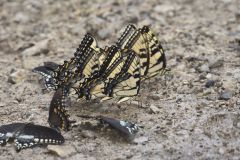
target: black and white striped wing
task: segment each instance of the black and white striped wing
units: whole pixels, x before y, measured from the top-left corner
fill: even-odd
[[[64,137],[61,135],[62,134],[54,129],[48,127],[37,125],[35,125],[31,123],[11,123],[13,124],[3,125],[0,128],[0,143],[1,145],[5,145],[10,139],[14,139],[15,143],[16,150],[19,151],[26,148],[33,147],[40,144],[60,144],[64,143]]]
[[[101,124],[106,124],[115,129],[119,131],[119,132],[128,136],[131,136],[135,134],[139,129],[138,125],[134,123],[127,121],[120,120],[113,118],[106,117],[102,116],[97,116],[83,115],[79,115],[79,117],[87,119],[92,119],[100,121]]]
[[[28,123],[22,128],[17,136],[16,135],[15,144],[16,150],[19,151],[26,148],[32,147],[36,145],[43,144],[60,144],[64,143],[64,137],[61,135],[62,134],[54,129],[48,127],[37,125],[33,125],[35,124]]]
[[[136,30],[137,29],[133,24],[129,24],[124,30],[120,37],[116,43],[116,45],[120,48],[124,48],[129,39]]]
[[[134,135],[138,130],[139,129],[137,125],[133,123],[126,121],[119,120],[112,118],[105,117],[101,117],[100,119],[101,123],[110,125],[110,126],[124,134],[128,136]]]
[[[19,132],[23,127],[24,129],[25,123],[12,123],[14,124],[2,125],[0,128],[0,145],[6,145],[6,144],[9,140],[10,139],[14,139],[18,131]]]

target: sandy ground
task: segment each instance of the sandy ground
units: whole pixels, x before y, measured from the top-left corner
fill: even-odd
[[[69,132],[63,134],[66,139],[64,146],[37,147],[16,153],[12,144],[0,148],[0,159],[97,159],[206,159],[240,159],[240,23],[240,0],[234,0],[205,1],[199,0],[168,0],[138,1],[124,0],[112,1],[96,0],[89,2],[75,0],[67,1],[61,0],[57,1],[49,0],[36,1],[32,0],[0,0],[0,116],[1,125],[13,122],[32,122],[43,125],[47,125],[48,109],[53,93],[43,92],[39,76],[31,72],[32,68],[41,65],[45,61],[53,61],[59,63],[70,58],[73,54],[85,33],[89,32],[95,35],[101,46],[114,44],[121,31],[127,24],[132,23],[140,27],[146,24],[150,24],[162,43],[166,53],[168,65],[172,70],[169,75],[155,78],[143,84],[141,89],[140,96],[131,102],[117,104],[113,101],[101,103],[79,103],[72,98],[69,109],[71,118],[76,120],[78,125]],[[132,121],[142,126],[135,138],[130,142],[120,137],[118,133],[108,129],[101,129],[92,122],[82,123],[82,119],[77,116],[83,113],[93,115],[103,115]]]

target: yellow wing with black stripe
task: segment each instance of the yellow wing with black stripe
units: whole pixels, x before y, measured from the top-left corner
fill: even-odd
[[[141,70],[140,65],[139,58],[136,53],[132,50],[122,50],[123,54],[123,64],[119,73],[115,74],[106,82],[105,83],[104,87],[104,91],[103,93],[109,97],[102,98],[104,99],[101,100],[104,100],[115,97],[120,101],[117,102],[122,102],[127,100],[128,99],[133,96],[135,96],[139,93],[141,76],[140,73]]]
[[[117,43],[118,46],[123,49],[130,49],[134,50],[139,57],[140,58],[141,72],[142,80],[155,76],[160,73],[160,74],[164,74],[164,73],[169,70],[166,68],[166,60],[164,51],[161,45],[152,31],[151,31],[149,26],[145,26],[141,28],[137,29],[136,28],[136,27],[132,25],[128,25],[122,35],[119,39]]]
[[[141,74],[142,77],[146,75],[148,72],[150,58],[147,44],[146,39],[143,35],[141,31],[141,29],[127,29],[129,28],[133,28],[132,25],[128,25],[126,29],[118,41],[118,44],[121,49],[131,49],[136,52],[136,53],[139,57],[140,58]],[[126,31],[131,30],[128,32]],[[125,38],[122,38],[123,37]]]
[[[149,78],[157,75],[158,74],[162,75],[166,73],[166,72],[170,70],[166,68],[166,59],[164,50],[157,38],[153,33],[150,28],[149,26],[145,26],[141,29],[143,37],[145,38],[147,43],[149,54],[150,59],[149,63],[148,72],[145,76],[145,78]]]
[[[78,97],[79,99],[84,97],[85,96],[87,100],[89,100],[96,97],[99,97],[102,92],[103,87],[105,87],[101,84],[106,81],[112,76],[120,72],[120,68],[119,67],[121,66],[122,60],[121,52],[119,50],[116,46],[112,46],[104,53],[104,57],[103,61],[100,66],[98,71],[91,73],[93,74],[89,76],[89,78],[84,79],[84,82],[80,83],[80,84],[76,90],[77,90]],[[93,94],[93,98],[92,96]]]
[[[83,39],[81,43],[74,54],[74,58],[73,58],[67,63],[66,63],[65,67],[69,69],[69,76],[65,77],[68,81],[68,85],[66,85],[63,87],[69,89],[71,93],[69,94],[76,94],[76,91],[79,86],[80,85],[87,79],[89,78],[95,73],[99,70],[100,66],[99,62],[99,58],[104,52],[100,47],[99,49],[96,39],[90,34],[86,34]]]

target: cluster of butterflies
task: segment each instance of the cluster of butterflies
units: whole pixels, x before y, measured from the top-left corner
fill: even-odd
[[[29,124],[13,124],[0,127],[0,144],[5,144],[8,138],[15,138],[17,150],[23,148],[30,147],[37,144],[54,144],[59,144],[64,142],[64,138],[60,135],[59,129],[65,130],[69,130],[72,122],[69,118],[66,108],[66,98],[69,96],[76,96],[80,100],[84,99],[86,100],[99,99],[103,101],[114,98],[120,103],[129,99],[139,94],[140,84],[145,80],[158,75],[162,75],[169,71],[166,67],[166,60],[164,51],[160,43],[148,25],[141,28],[137,28],[131,24],[127,26],[115,45],[103,48],[99,47],[95,38],[90,34],[86,34],[76,51],[74,57],[60,65],[53,62],[45,62],[43,66],[36,67],[32,70],[44,76],[45,85],[47,89],[56,91],[53,97],[50,105],[48,122],[51,128]],[[99,116],[86,116],[83,118],[91,118],[97,120],[114,128],[127,135],[132,135],[137,132],[138,128],[136,124],[130,122]]]
[[[48,90],[56,90],[55,94],[50,105],[49,122],[51,127],[60,128],[64,130],[69,130],[70,123],[68,115],[65,108],[66,104],[66,98],[70,95],[77,96],[77,99],[84,99],[88,100],[95,99],[99,99],[102,101],[114,98],[119,102],[125,101],[132,97],[138,95],[140,88],[140,84],[145,80],[158,75],[162,75],[169,71],[166,67],[166,59],[164,51],[160,43],[148,25],[141,28],[137,28],[131,24],[127,26],[115,45],[109,47],[101,48],[99,47],[95,38],[90,34],[86,34],[74,54],[74,57],[60,65],[53,62],[45,62],[43,66],[36,67],[32,70],[42,75],[45,81],[45,85]]]

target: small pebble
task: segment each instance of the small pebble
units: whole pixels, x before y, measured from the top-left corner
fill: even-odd
[[[219,100],[228,100],[232,97],[232,93],[230,91],[226,90],[222,92],[219,97]]]
[[[159,113],[160,111],[160,109],[154,105],[150,105],[150,113]]]
[[[14,20],[15,22],[20,23],[25,23],[29,22],[30,19],[29,19],[28,15],[21,12],[19,12],[15,15]]]
[[[167,4],[163,4],[165,5],[158,5],[154,7],[154,11],[158,13],[165,13],[171,11],[172,11],[176,8],[175,7],[174,5]]]
[[[149,138],[144,136],[140,137],[138,137],[133,140],[133,143],[138,144],[144,144],[142,145],[147,144],[145,143],[149,141]]]
[[[73,146],[69,145],[48,145],[47,149],[51,152],[55,153],[56,154],[61,157],[67,157],[72,154],[76,152],[76,150]]]
[[[160,96],[158,95],[149,95],[148,98],[156,101],[160,99]]]
[[[220,154],[224,154],[225,152],[224,148],[219,148],[219,152]]]
[[[0,107],[2,107],[6,106],[6,104],[1,102],[0,103]]]
[[[218,68],[223,66],[224,62],[224,60],[222,59],[212,59],[214,60],[210,60],[209,64],[210,62],[209,67],[210,68],[212,69],[213,68]]]
[[[215,82],[214,80],[208,80],[205,85],[205,87],[209,88],[213,86],[214,86]]]
[[[81,136],[84,138],[95,138],[96,137],[94,133],[93,132],[88,130],[85,130],[81,132]]]
[[[26,71],[22,69],[19,69],[15,71],[9,75],[8,82],[9,82],[13,84],[14,84],[18,83],[22,81],[26,78],[27,74],[26,76]]]
[[[209,66],[208,64],[204,64],[200,66],[199,69],[200,72],[209,72],[210,71]]]

